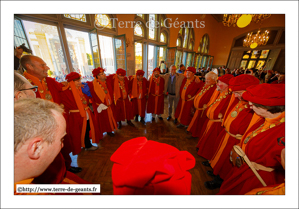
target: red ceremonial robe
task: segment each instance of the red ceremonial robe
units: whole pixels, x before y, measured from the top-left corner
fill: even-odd
[[[115,109],[115,105],[113,101],[111,101],[111,105],[105,110],[102,110],[101,113],[98,113],[97,109],[99,105],[103,103],[104,105],[108,106],[107,102],[108,101],[104,100],[104,104],[101,100],[97,95],[95,92],[93,82],[87,82],[88,86],[89,86],[90,92],[92,96],[91,101],[92,99],[92,104],[96,120],[98,125],[98,129],[100,130],[101,135],[106,132],[111,132],[115,130],[114,127],[111,126],[109,122],[108,108],[112,108],[111,109],[113,113],[113,121],[115,117],[114,115]],[[106,81],[107,89],[111,99],[113,98],[113,89],[111,83],[111,79],[110,81]]]
[[[134,116],[133,117],[132,104],[128,99],[129,85],[129,81],[127,77],[125,77],[123,83],[124,81],[125,91],[125,95],[123,91],[120,87],[118,87],[120,92],[120,98],[117,99],[117,101],[115,101],[115,95],[111,98],[114,98],[115,108],[114,116],[116,122],[128,120],[132,120]],[[108,75],[107,82],[111,79],[112,80],[111,85],[112,83],[113,95],[114,93],[114,79],[113,77],[117,75],[113,74],[109,76]]]
[[[34,179],[34,183],[39,184],[55,184],[60,183],[66,174],[66,169],[67,171],[70,167],[71,161],[69,154],[71,152],[72,146],[70,139],[68,135],[64,135],[64,146],[54,160],[45,171],[44,173]],[[44,78],[46,79],[47,86],[51,94],[53,102],[58,103],[56,104],[61,105],[60,91],[61,91],[63,86],[60,82],[59,84],[55,79],[48,77]],[[37,84],[36,84],[30,79],[29,78],[25,72],[24,75],[29,82],[33,85],[39,85]],[[36,93],[36,98],[42,98],[38,90]],[[67,114],[62,114],[67,122]]]
[[[139,115],[144,118],[145,117],[146,101],[146,96],[148,92],[148,84],[149,86],[147,79],[143,77],[142,84],[142,86],[140,86],[138,80],[137,81],[137,93],[138,97],[137,98],[133,96],[132,92],[134,87],[133,86],[134,77],[133,75],[130,79],[129,86],[129,95],[131,98],[133,114],[133,116],[138,115]],[[141,93],[141,97],[139,97],[140,95]]]
[[[72,154],[75,155],[79,154],[81,151],[82,144],[81,143],[81,135],[83,124],[83,119],[85,119],[81,116],[79,111],[77,112],[69,112],[67,124],[68,128],[68,132],[71,138],[72,146]],[[70,111],[74,110],[78,110],[78,106],[77,105],[73,94],[71,90],[70,89],[66,89],[66,90],[61,92],[61,98],[62,102],[66,108],[66,109]],[[90,116],[88,113],[89,120],[87,122],[91,123],[91,119],[94,125],[94,127],[98,127],[98,126],[93,113],[89,110],[91,112]],[[101,138],[99,132],[97,128],[95,128],[95,131],[96,141],[92,143],[99,143],[99,139]],[[88,106],[89,104],[88,97],[84,94],[83,94],[86,99],[87,105]]]
[[[233,146],[240,143],[240,138],[233,137],[232,135],[243,135],[248,127],[253,116],[254,112],[249,106],[248,102],[242,101],[239,106],[238,105],[239,103],[234,106],[231,110],[226,113],[224,121],[224,129],[220,133],[216,140],[215,147],[214,145],[213,151],[214,155],[210,162],[212,168],[215,175],[219,175],[223,180],[228,172],[233,168],[233,164],[229,161],[230,153],[231,149],[232,151]],[[238,113],[234,119],[231,115],[232,112],[236,110],[236,105],[239,109],[242,105],[243,110],[241,112],[237,111]],[[245,104],[247,106],[244,108]]]
[[[180,88],[180,93],[181,97],[178,103],[178,105],[175,114],[175,118],[177,118],[180,123],[186,126],[188,126],[191,121],[193,116],[192,112],[192,108],[194,111],[194,98],[196,94],[204,85],[203,81],[199,83],[195,82],[195,78],[189,84],[187,78],[183,78],[182,84]]]
[[[285,136],[285,124],[284,122],[278,125],[263,132],[259,132],[256,136],[251,138],[245,145],[244,143],[245,139],[255,130],[263,123],[263,119],[249,128],[243,136],[240,144],[242,149],[245,153],[251,162],[257,163],[266,167],[274,168],[275,170],[271,172],[259,170],[257,171],[264,181],[268,186],[276,184],[284,183],[285,176],[285,172],[281,164],[281,152],[285,147],[283,144],[279,143],[277,139]],[[237,166],[233,167],[227,175],[222,184],[218,195],[242,195],[256,188],[263,187],[262,183],[261,183],[245,161],[239,169]]]
[[[220,121],[219,117],[218,117],[221,112],[222,116],[222,119],[224,115],[229,103],[231,98],[231,94],[227,92],[223,92],[219,94],[215,104],[210,107],[207,111],[207,117],[210,119],[206,121],[202,128],[200,136],[201,136],[196,147],[199,148],[197,154],[209,160],[213,157],[214,153],[212,153],[214,145],[219,134],[223,129],[224,128],[220,125],[222,124],[222,120]],[[235,98],[235,102],[239,102],[236,100]],[[217,120],[218,121],[213,121],[213,120]]]
[[[207,109],[203,109],[203,106],[208,104],[209,100],[210,102],[211,97],[214,92],[216,88],[216,84],[214,84],[212,85],[203,87],[202,93],[201,90],[196,96],[194,100],[194,106],[196,110],[194,115],[191,121],[187,130],[187,131],[191,132],[193,137],[199,137],[200,135],[201,130],[204,123],[207,119],[206,113],[207,111]],[[201,97],[198,101],[197,98],[196,100],[197,96],[201,96]],[[202,95],[197,95],[201,93],[203,94]],[[208,87],[209,89],[205,91]]]
[[[161,80],[157,81],[158,80],[154,78],[154,75],[150,78],[149,85],[149,95],[147,105],[147,113],[158,114],[163,114],[164,112],[164,89],[165,79],[160,76],[157,78]]]

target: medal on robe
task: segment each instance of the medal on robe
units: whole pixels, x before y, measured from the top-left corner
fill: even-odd
[[[42,90],[38,91],[42,94],[45,92]]]
[[[45,97],[47,100],[51,100],[52,98],[53,97],[49,94],[46,94]]]
[[[104,91],[106,95],[108,93],[106,89],[105,91]]]
[[[253,133],[253,137],[255,137],[257,134],[258,133]]]
[[[203,93],[199,93],[199,96],[203,95],[201,94]]]
[[[71,88],[68,89],[71,90]]]
[[[276,125],[275,124],[271,124],[270,127],[271,128],[275,127]]]
[[[184,90],[186,90],[186,87],[184,87]]]
[[[188,98],[191,98],[191,95],[188,95]]]
[[[285,122],[285,118],[283,118],[279,121],[282,123]]]
[[[239,108],[239,112],[243,111],[242,110],[242,108]]]
[[[232,116],[233,118],[237,116],[238,112],[237,114],[237,111],[233,111],[231,114],[231,118]]]
[[[226,96],[223,96],[223,98],[226,98]]]
[[[248,142],[250,138],[251,137],[247,137],[244,141],[244,144],[248,143]]]
[[[82,103],[84,104],[87,104],[87,101],[85,100],[84,99]]]
[[[262,129],[261,132],[264,132],[265,130],[266,129]]]

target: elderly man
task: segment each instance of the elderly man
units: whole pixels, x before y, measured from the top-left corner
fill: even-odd
[[[230,79],[234,76],[230,74],[226,74],[218,78],[217,87],[217,91],[213,94],[211,99],[207,106],[208,110],[207,111],[207,118],[208,118],[202,128],[199,141],[196,147],[199,148],[197,154],[209,160],[213,157],[211,150],[213,148],[215,140],[212,138],[217,138],[218,134],[222,131],[223,127],[221,125],[223,121],[223,117],[228,106],[230,101],[231,96],[231,92],[230,92],[228,87]],[[202,162],[206,165],[208,165],[207,161]]]
[[[59,83],[52,78],[48,77],[47,71],[50,69],[44,61],[40,58],[36,56],[32,55],[25,55],[21,57],[20,62],[21,66],[25,69],[24,76],[33,86],[38,86],[38,90],[35,93],[37,98],[40,98],[57,103],[59,105],[64,108],[60,96],[60,91],[62,90],[63,84]],[[70,163],[71,161],[69,154],[71,151],[71,139],[67,134],[64,141],[65,146],[61,151],[66,162],[67,169],[75,173],[82,171],[81,167],[71,167]],[[64,113],[64,116],[66,120],[68,115]]]
[[[148,93],[148,83],[147,79],[143,77],[144,73],[146,73],[142,70],[137,70],[135,76],[130,77],[129,88],[132,105],[133,115],[135,115],[135,121],[138,122],[138,118],[140,115],[141,119],[140,122],[145,125],[146,124],[144,120],[145,116],[146,101],[146,97]]]
[[[230,155],[230,159],[234,166],[226,176],[218,194],[233,195],[242,195],[256,188],[264,186],[284,183],[285,176],[283,168],[281,164],[281,153],[285,146],[285,85],[267,84],[260,84],[258,85],[248,87],[242,95],[243,99],[249,101],[250,107],[255,113],[250,124],[242,138],[239,144],[239,146],[235,145]]]
[[[154,121],[156,116],[157,114],[159,118],[161,120],[163,120],[161,114],[163,114],[164,110],[164,91],[165,81],[163,77],[161,76],[160,75],[160,70],[159,68],[155,68],[153,71],[153,75],[151,77],[149,81],[148,98],[147,109],[147,113],[152,113],[152,121]]]
[[[30,184],[34,178],[42,174],[53,161],[60,151],[63,146],[63,140],[66,133],[66,123],[62,114],[63,109],[54,103],[39,99],[26,99],[15,102],[14,109],[14,181],[16,185],[21,181],[25,181]]]
[[[115,113],[116,121],[118,121],[118,129],[121,129],[122,125],[121,121],[123,121],[127,120],[127,124],[134,127],[135,126],[131,121],[133,118],[132,104],[129,100],[129,81],[127,77],[126,76],[126,71],[123,69],[119,68],[118,70],[117,68],[116,74],[112,75],[109,76],[108,80],[112,79],[112,84],[115,106]]]
[[[165,80],[164,91],[168,98],[168,116],[167,120],[169,121],[171,118],[173,111],[173,105],[174,107],[174,113],[175,113],[180,97],[180,89],[182,82],[185,77],[182,74],[176,73],[176,67],[175,65],[171,65],[170,68],[170,73],[163,76],[164,80]],[[175,118],[174,123],[177,123],[177,119],[176,120]]]
[[[101,132],[102,133],[107,132],[107,133],[110,137],[114,137],[116,135],[112,132],[117,129],[117,124],[114,117],[115,107],[115,105],[113,101],[113,91],[111,81],[107,82],[107,78],[105,74],[105,70],[99,67],[97,68],[96,68],[92,71],[94,79],[92,82],[87,82],[92,98],[92,105],[94,110],[95,117],[97,118],[98,128]]]
[[[229,154],[233,146],[239,143],[251,120],[254,112],[249,108],[248,101],[243,100],[242,95],[245,91],[247,87],[259,84],[259,79],[251,75],[244,74],[233,78],[229,81],[229,85],[230,91],[232,91],[234,95],[231,100],[224,117],[222,125],[224,128],[220,133],[216,139],[213,138],[209,140],[215,140],[214,146],[211,152],[215,154],[210,161],[211,167],[215,170],[206,172],[211,176],[214,177],[214,180],[205,182],[205,186],[209,189],[213,189],[217,188],[221,186],[222,179],[224,179],[226,175],[233,168],[229,160]],[[236,97],[239,103],[233,102]]]
[[[38,87],[36,86],[31,85],[26,78],[19,74],[15,72],[14,73],[14,101],[15,101],[26,98],[36,98],[36,96],[35,92],[36,92]]]
[[[180,98],[175,114],[175,118],[177,118],[180,123],[177,127],[177,128],[186,127],[188,126],[192,119],[192,109],[194,109],[194,98],[196,94],[203,86],[203,82],[199,80],[201,82],[195,82],[195,79],[194,74],[196,73],[196,69],[193,67],[188,67],[186,71],[186,76],[187,76],[183,81],[180,90]]]
[[[212,95],[214,92],[216,88],[217,76],[217,74],[213,72],[210,72],[205,75],[205,82],[204,86],[194,99],[194,107],[196,110],[192,119],[188,127],[187,131],[192,133],[192,138],[200,137],[199,136],[200,132],[203,125],[206,119],[207,119],[206,114],[206,106],[210,100]]]

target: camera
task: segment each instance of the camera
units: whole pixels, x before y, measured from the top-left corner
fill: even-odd
[[[28,53],[32,54],[32,50],[31,50],[25,46],[25,43],[23,43],[23,44],[19,46],[19,47],[23,49],[23,51]]]

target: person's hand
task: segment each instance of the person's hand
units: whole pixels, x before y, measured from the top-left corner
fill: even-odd
[[[98,113],[101,113],[103,111],[101,110],[106,110],[108,107],[102,103],[102,104],[99,105],[97,109]]]

